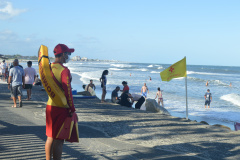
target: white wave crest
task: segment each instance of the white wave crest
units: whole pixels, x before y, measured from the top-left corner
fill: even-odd
[[[207,75],[213,75],[226,76],[234,76],[231,74],[225,74],[217,73],[203,72],[197,72],[191,71],[187,71],[187,73],[188,75],[193,74]]]
[[[124,69],[114,68],[109,68],[109,70],[122,70]]]
[[[131,65],[123,64],[110,64],[110,66],[119,67],[119,68],[132,67]]]
[[[144,69],[139,69],[142,71],[147,71],[149,70],[142,68]]]
[[[150,66],[146,66],[149,67],[153,67],[153,65],[148,65]]]
[[[159,74],[161,72],[152,71],[149,73],[158,73]]]
[[[156,69],[163,69],[163,67],[161,66]]]
[[[220,99],[230,102],[238,106],[240,106],[240,95],[239,94],[231,93],[233,94],[229,94],[221,96]]]

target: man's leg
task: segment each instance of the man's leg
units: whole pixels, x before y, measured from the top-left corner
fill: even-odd
[[[50,160],[51,158],[51,151],[53,140],[53,138],[51,137],[47,137],[46,143],[45,144],[45,148],[46,160]]]
[[[64,141],[65,140],[59,140],[55,139],[54,138],[53,142],[52,146],[53,144],[52,150],[53,148],[53,159],[56,160],[61,160],[62,153],[62,149]]]
[[[29,98],[31,99],[31,93],[32,93],[30,88],[30,94]]]
[[[27,100],[30,100],[30,96],[31,94],[30,89],[27,89]]]
[[[22,103],[21,96],[18,96],[19,103],[19,107],[22,107]]]
[[[12,106],[16,108],[17,106],[16,101],[16,97],[13,96],[12,98],[14,103],[14,106]]]

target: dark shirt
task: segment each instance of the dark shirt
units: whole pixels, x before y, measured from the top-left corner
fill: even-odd
[[[116,89],[112,91],[111,99],[115,98],[113,97],[118,97],[118,91]]]
[[[121,96],[120,105],[125,106],[130,108],[131,106],[132,108],[132,102],[131,104],[128,100],[129,96],[125,93],[124,92]]]
[[[212,96],[210,92],[206,92],[205,94],[206,98],[206,101],[210,101],[212,99],[210,99]]]

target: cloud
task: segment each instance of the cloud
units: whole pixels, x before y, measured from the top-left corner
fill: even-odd
[[[35,35],[31,35],[21,36],[18,34],[10,30],[3,30],[5,31],[0,31],[0,54],[8,55],[19,54],[27,56],[32,55],[37,55],[38,50],[41,44],[46,44],[44,45],[50,46],[50,53],[52,57],[53,53],[52,55],[53,46],[57,44],[56,43],[54,39],[43,38],[39,38]]]
[[[10,2],[0,2],[0,19],[3,20],[9,19],[13,17],[17,16],[22,13],[28,11],[25,9],[17,9],[13,8],[12,3]]]

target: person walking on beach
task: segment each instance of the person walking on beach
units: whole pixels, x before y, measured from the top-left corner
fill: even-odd
[[[106,75],[108,75],[108,70],[104,70],[100,79],[102,91],[101,103],[104,103],[105,101],[105,97],[107,92],[106,89],[107,80]]]
[[[147,93],[149,93],[148,86],[147,88],[146,84],[145,82],[143,87],[142,85],[141,93],[143,97],[147,98]]]
[[[5,81],[6,75],[6,71],[5,73],[6,69],[6,65],[5,60],[3,60],[0,66],[0,67],[2,71],[2,80]]]
[[[46,108],[46,131],[47,139],[45,145],[46,160],[50,160],[53,155],[53,160],[59,160],[61,159],[63,143],[64,143],[64,139],[58,137],[58,135],[62,130],[62,126],[64,125],[64,121],[68,118],[74,116],[76,116],[75,109],[73,101],[71,85],[71,79],[72,79],[70,71],[67,67],[63,66],[63,64],[68,62],[70,60],[70,56],[73,51],[74,53],[74,49],[69,49],[66,45],[62,44],[58,44],[54,49],[55,60],[51,65],[53,75],[60,84],[67,101],[68,107],[64,106],[57,106],[50,96],[49,97]],[[78,131],[75,127],[74,130],[76,132],[70,131],[71,135],[71,142],[79,142],[78,136]]]
[[[18,59],[15,59],[13,63],[13,69],[12,67],[9,74],[8,83],[8,88],[11,92],[11,96],[13,100],[14,104],[12,107],[17,108],[16,100],[18,97],[19,103],[19,107],[22,107],[22,89],[21,89],[22,87],[25,88],[25,84],[24,71],[20,66],[19,68],[19,63]]]
[[[35,79],[37,74],[35,69],[33,68],[32,67],[32,61],[28,61],[27,64],[28,67],[24,69],[25,77],[25,89],[27,89],[27,99],[25,100],[30,100],[31,98],[31,92],[32,92],[31,90]]]
[[[208,104],[208,108],[210,108],[210,104],[212,100],[212,96],[209,89],[207,89],[207,91],[204,96],[205,98],[205,109]]]
[[[87,90],[88,92],[89,87],[90,87],[95,90],[96,88],[94,84],[93,85],[93,80],[91,79],[89,84],[88,84],[86,92]]]
[[[164,107],[163,103],[162,90],[161,92],[160,87],[158,87],[158,89],[155,99],[158,97],[158,102],[159,106],[161,101],[162,104],[162,107]]]

